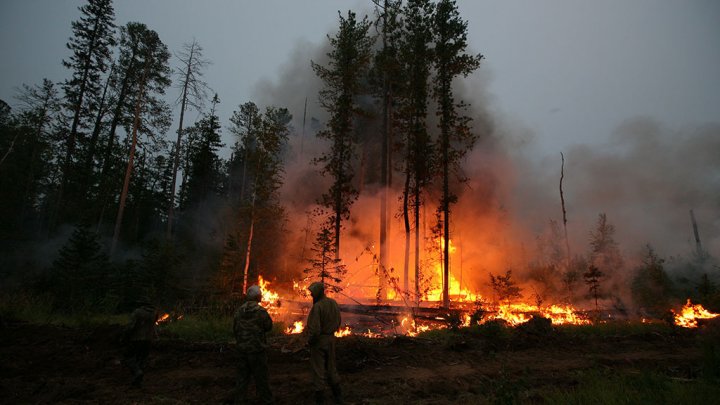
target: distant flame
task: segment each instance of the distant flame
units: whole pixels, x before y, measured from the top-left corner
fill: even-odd
[[[263,279],[263,278],[260,274],[258,277],[258,286],[260,287],[262,296],[261,303],[265,308],[272,306],[278,306],[280,299],[280,297],[278,293],[270,290],[269,287],[271,283]]]
[[[352,334],[352,332],[349,326],[345,326],[345,327],[340,329],[334,333],[335,337],[339,337],[337,338],[348,336]]]
[[[155,324],[158,325],[162,323],[167,322],[170,318],[170,314],[166,313],[165,313],[159,317],[156,321]]]
[[[682,327],[689,328],[697,328],[698,324],[697,319],[712,319],[720,315],[707,311],[701,304],[693,305],[690,299],[688,299],[686,304],[681,309],[680,314],[673,311],[675,324]]]
[[[295,321],[292,327],[288,327],[285,331],[286,334],[298,334],[302,333],[304,329],[304,325],[302,321]]]

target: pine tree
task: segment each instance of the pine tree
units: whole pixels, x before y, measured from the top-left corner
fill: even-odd
[[[189,132],[191,146],[188,150],[189,162],[189,169],[183,195],[184,199],[180,203],[181,209],[185,210],[196,207],[212,196],[220,196],[222,186],[221,162],[217,152],[223,145],[221,141],[220,131],[221,127],[215,109],[220,101],[217,94],[213,98],[211,112],[197,122]]]
[[[453,96],[452,83],[457,76],[467,76],[479,67],[482,55],[470,55],[465,53],[467,46],[467,23],[460,17],[456,2],[452,0],[440,0],[436,6],[434,30],[435,46],[435,64],[436,76],[433,92],[438,108],[440,134],[439,149],[439,159],[442,181],[442,196],[439,208],[443,214],[442,222],[445,245],[444,258],[443,307],[449,307],[449,299],[448,291],[449,283],[450,206],[457,201],[457,196],[450,191],[450,177],[452,171],[457,174],[461,159],[473,147],[477,137],[470,131],[469,124],[470,119],[458,113],[466,106],[462,103],[456,104]]]
[[[670,301],[672,290],[672,283],[663,267],[664,259],[660,258],[651,246],[647,245],[647,255],[643,259],[643,265],[638,269],[632,282],[631,289],[634,302],[649,315],[660,317],[670,309]]]
[[[160,39],[156,32],[147,28],[144,24],[130,22],[122,32],[131,40],[125,42],[137,46],[127,62],[129,68],[137,75],[130,92],[131,98],[134,104],[134,112],[132,124],[132,129],[126,128],[127,133],[131,133],[130,146],[122,191],[121,191],[117,216],[110,251],[112,256],[118,241],[132,172],[139,134],[153,136],[156,130],[162,133],[167,129],[170,123],[169,107],[158,96],[164,94],[165,90],[171,83],[168,62],[170,55],[165,44]]]
[[[623,260],[618,246],[614,239],[615,229],[614,225],[610,224],[605,213],[600,213],[598,219],[595,230],[590,232],[590,243],[591,247],[590,258],[590,262],[606,274],[610,275],[615,274],[623,267]]]
[[[605,275],[599,268],[591,264],[588,269],[583,275],[584,281],[588,287],[588,291],[590,295],[594,298],[596,313],[599,309],[598,300],[602,294],[601,289],[601,285],[600,281]]]
[[[78,8],[83,15],[79,20],[72,23],[73,36],[66,45],[73,52],[69,59],[62,62],[65,67],[72,70],[72,77],[63,84],[67,108],[71,116],[71,125],[67,138],[65,148],[65,156],[63,162],[63,176],[58,195],[58,208],[62,210],[65,203],[63,194],[66,190],[71,192],[67,197],[74,199],[80,198],[82,190],[67,190],[69,180],[77,174],[71,172],[71,168],[74,163],[79,131],[88,127],[90,119],[98,109],[98,101],[100,90],[101,76],[106,72],[111,55],[112,48],[115,44],[114,31],[114,11],[111,0],[88,0],[87,4]],[[63,217],[65,213],[57,213]]]
[[[97,235],[82,226],[75,229],[67,243],[60,249],[59,256],[53,263],[51,273],[50,291],[55,297],[54,305],[57,310],[72,312],[96,310],[107,294],[109,267],[108,257],[102,252],[103,248],[97,240]]]
[[[42,214],[49,214],[57,188],[52,177],[54,172],[58,172],[60,168],[59,164],[62,154],[58,148],[57,137],[61,105],[54,84],[45,78],[42,85],[23,85],[16,96],[20,104],[20,110],[18,114],[9,118],[2,127],[2,135],[0,142],[0,207],[5,214],[0,222],[3,229],[22,231],[22,227]]]
[[[352,165],[355,158],[356,135],[354,131],[354,117],[360,112],[356,98],[363,92],[362,81],[366,76],[370,63],[373,40],[368,34],[371,24],[366,17],[357,22],[355,13],[348,11],[347,19],[339,15],[340,25],[339,30],[334,38],[329,38],[332,49],[328,54],[329,59],[328,66],[322,66],[313,62],[312,67],[316,74],[325,83],[325,87],[320,93],[320,105],[330,113],[329,128],[319,132],[316,136],[331,141],[331,150],[315,160],[315,164],[322,166],[321,172],[333,179],[332,187],[321,197],[321,204],[330,210],[331,220],[333,224],[334,250],[335,256],[339,259],[341,227],[342,221],[349,218],[350,207],[357,197],[358,191],[352,182],[354,175]]]
[[[431,47],[433,36],[432,28],[434,7],[428,0],[410,0],[404,8],[405,20],[400,48],[400,58],[402,62],[402,76],[406,78],[403,84],[403,96],[400,100],[398,118],[401,131],[405,134],[405,179],[403,191],[403,214],[406,236],[406,245],[405,272],[408,272],[410,233],[414,224],[415,254],[414,260],[415,286],[415,295],[419,300],[420,294],[419,286],[420,272],[420,209],[423,203],[423,194],[431,181],[433,160],[432,145],[427,126],[427,119],[430,84],[430,74],[432,66],[433,54]],[[412,226],[410,219],[411,212],[413,217]]]
[[[518,299],[522,297],[521,289],[513,279],[512,281],[512,270],[507,270],[504,276],[500,275],[496,276],[491,273],[489,274],[490,280],[490,285],[494,292],[496,297],[499,302],[503,301],[508,302],[514,299]]]
[[[316,236],[315,241],[311,250],[313,254],[308,261],[310,266],[303,270],[307,274],[312,278],[323,282],[327,288],[333,291],[342,291],[340,284],[348,269],[334,253],[334,243],[335,239],[333,232],[335,228],[333,222],[326,222],[322,226]]]

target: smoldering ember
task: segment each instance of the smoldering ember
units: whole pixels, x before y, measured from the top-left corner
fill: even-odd
[[[506,93],[492,81],[543,82],[541,67],[527,79],[533,64],[498,49],[531,49],[505,35],[493,35],[492,13],[522,25],[525,12],[483,2],[469,6],[453,0],[376,0],[337,12],[333,1],[327,35],[286,49],[273,45],[276,33],[250,33],[251,22],[233,28],[257,38],[252,46],[213,40],[207,29],[228,23],[218,15],[197,25],[168,20],[191,6],[183,4],[156,20],[153,7],[176,7],[165,2],[144,6],[101,0],[35,4],[67,14],[55,79],[37,77],[35,84],[16,83],[12,99],[0,100],[0,396],[10,403],[279,403],[435,404],[556,403],[709,403],[720,394],[720,103],[715,103],[720,54],[706,34],[720,32],[709,16],[720,17],[720,8],[692,1],[686,13],[584,4],[617,19],[619,33],[561,34],[543,50],[566,46],[577,54],[548,66],[597,77],[581,68],[583,56],[619,35],[632,44],[618,43],[618,57],[633,51],[626,67],[652,66],[645,83],[687,90],[695,104],[669,102],[668,122],[654,115],[656,104],[638,95],[620,68],[614,80],[600,77],[589,88],[610,92],[628,116],[613,116],[614,102],[599,105],[571,90],[575,76],[547,76],[547,99],[534,106],[538,129],[500,107],[501,100],[539,99],[533,92]],[[687,72],[715,72],[711,77],[672,69],[678,83],[666,83],[662,62],[649,56],[666,48],[639,40],[663,31],[625,20],[635,12],[661,18],[671,15],[698,27],[696,45],[706,59],[683,58]],[[265,6],[211,2],[195,10],[198,18],[239,9],[274,28],[287,12],[306,36],[321,7],[278,3],[279,10],[264,10]],[[274,80],[220,74],[229,55],[248,65],[279,72]],[[541,25],[553,34],[584,20],[574,5]],[[10,2],[2,7],[2,20],[47,19],[43,12]],[[283,66],[269,66],[262,56],[246,57],[257,49],[286,52]],[[574,132],[575,142],[542,141],[549,128]],[[254,100],[230,83],[257,81]],[[567,95],[568,107],[557,106],[553,91]],[[606,133],[597,118],[619,121]],[[531,54],[540,67],[547,63],[541,49]],[[13,68],[23,54],[7,47]],[[681,29],[669,23],[667,37]],[[43,30],[39,42],[54,41]],[[336,326],[335,302],[342,321]]]

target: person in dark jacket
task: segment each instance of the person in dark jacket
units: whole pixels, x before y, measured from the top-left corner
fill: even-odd
[[[324,390],[326,380],[331,389],[335,403],[342,404],[342,398],[339,377],[336,367],[335,345],[336,345],[334,333],[340,328],[341,318],[339,307],[336,301],[326,296],[324,284],[320,282],[316,282],[307,287],[313,299],[313,305],[307,319],[306,331],[310,350],[310,361],[313,373],[313,381],[316,403],[320,404],[324,403]]]
[[[273,404],[273,399],[269,384],[268,374],[266,333],[272,329],[272,320],[265,308],[259,305],[261,298],[261,289],[255,285],[248,288],[246,296],[247,301],[240,306],[234,315],[233,330],[236,340],[238,356],[238,373],[235,396],[236,403],[247,403],[247,390],[250,380],[254,379],[257,393],[260,398],[260,402],[264,404]]]
[[[148,359],[153,340],[157,338],[156,324],[158,317],[158,312],[154,305],[146,298],[142,298],[137,301],[138,306],[131,315],[131,319],[123,335],[122,342],[125,346],[124,363],[130,370],[133,376],[132,385],[136,387],[140,387],[144,377],[144,372]]]

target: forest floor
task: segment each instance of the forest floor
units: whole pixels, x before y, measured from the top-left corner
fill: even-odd
[[[573,389],[580,384],[588,369],[603,374],[639,375],[649,372],[686,385],[696,381],[701,373],[703,352],[695,331],[668,329],[664,332],[640,329],[620,334],[586,335],[554,329],[542,334],[518,330],[504,337],[500,334],[492,338],[472,333],[442,333],[421,338],[396,337],[376,339],[354,336],[338,339],[337,354],[345,400],[348,404],[423,404],[548,403],[546,393]],[[121,349],[117,342],[122,327],[114,325],[76,328],[5,321],[0,328],[0,398],[2,403],[113,403],[132,404],[223,403],[231,394],[235,380],[234,355],[232,343],[192,342],[164,336],[153,347],[143,386],[132,389],[130,372],[121,365]],[[313,399],[308,351],[286,349],[294,344],[292,336],[272,336],[269,354],[270,382],[277,404],[311,404]]]

